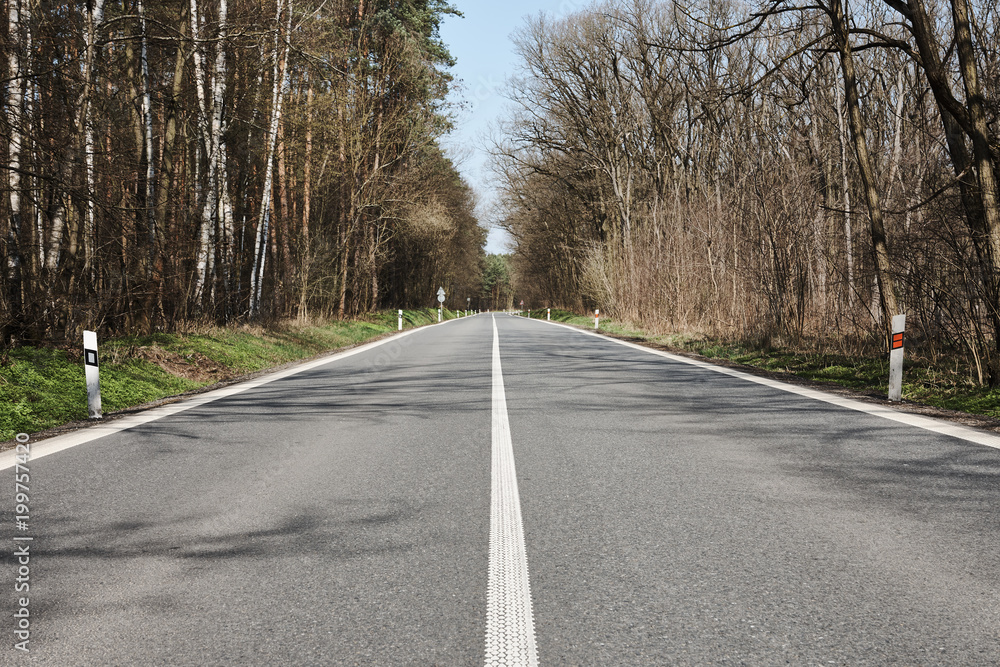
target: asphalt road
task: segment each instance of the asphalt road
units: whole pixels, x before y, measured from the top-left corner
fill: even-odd
[[[2,469],[3,576],[0,660],[5,664],[96,665],[483,665],[486,655],[492,505],[497,492],[490,457],[497,445],[495,377],[492,357],[496,325],[539,665],[998,665],[1000,656],[1000,451],[644,352],[567,328],[501,315],[483,315],[423,329],[331,362],[31,461],[29,531],[15,530],[14,468]],[[30,546],[30,652],[16,651],[18,556],[25,543]]]

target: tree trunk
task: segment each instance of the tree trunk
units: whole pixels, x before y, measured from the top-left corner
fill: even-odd
[[[847,301],[849,309],[853,309],[855,297],[855,287],[851,200],[848,166],[848,140],[843,111],[843,95],[841,90],[838,86],[836,93],[836,107],[838,118],[839,140],[841,152],[841,170],[843,217],[845,255],[847,274]]]
[[[285,304],[285,289],[292,284],[293,264],[290,241],[291,232],[289,202],[288,173],[286,167],[286,144],[284,134],[284,123],[280,123],[278,130],[277,164],[278,172],[278,194],[280,201],[281,218],[279,222],[281,234],[281,247],[282,265],[280,273],[282,286],[281,297],[282,304]]]
[[[90,122],[90,102],[92,93],[94,64],[96,56],[96,34],[103,21],[104,0],[94,0],[92,8],[88,11],[87,20],[86,46],[83,70],[83,87],[77,99],[76,114],[73,127],[74,135],[67,144],[67,155],[63,158],[61,167],[62,183],[56,185],[57,190],[54,195],[54,210],[46,257],[46,267],[52,280],[59,265],[59,257],[61,252],[67,213],[66,193],[62,190],[71,180],[71,167],[77,160],[73,158],[82,150],[87,150],[87,128]],[[85,230],[85,243],[89,243],[89,230]],[[93,197],[92,191],[88,196]]]
[[[191,299],[196,313],[201,311],[205,283],[207,279],[209,253],[215,253],[210,247],[212,235],[212,214],[216,207],[215,195],[216,157],[209,128],[209,111],[205,93],[206,77],[202,53],[201,22],[198,10],[198,0],[190,0],[190,15],[196,90],[198,101],[198,118],[199,138],[207,159],[208,173],[203,191],[205,199],[199,224],[199,238],[195,266],[195,281]]]
[[[831,12],[844,81],[845,95],[849,121],[870,220],[871,246],[879,290],[884,326],[891,326],[892,317],[899,313],[894,283],[892,278],[882,209],[874,171],[868,148],[858,95],[856,73],[845,8],[841,0],[831,0]]]
[[[146,168],[145,177],[145,193],[144,204],[147,227],[147,241],[149,245],[147,272],[148,277],[152,277],[153,267],[156,261],[157,245],[154,193],[155,179],[152,131],[152,115],[150,93],[150,81],[147,42],[147,28],[144,4],[143,0],[138,0],[137,6],[140,19],[141,50],[142,99],[141,104],[143,120]],[[91,210],[94,203],[90,202]]]
[[[259,313],[269,231],[275,149],[283,97],[288,84],[288,63],[291,20],[290,4],[287,9],[287,19],[286,44],[279,71],[279,41],[278,28],[281,24],[281,15],[284,4],[280,0],[277,4],[277,15],[274,45],[274,60],[273,74],[274,84],[272,97],[271,118],[269,127],[265,177],[259,222],[255,247],[254,264],[251,283],[251,304],[250,313],[256,317]]]
[[[994,353],[990,364],[989,379],[991,387],[1000,385],[1000,275],[1000,214],[998,210],[996,175],[989,150],[988,131],[983,122],[984,102],[978,80],[978,75],[971,38],[971,11],[966,0],[952,0],[955,41],[959,57],[959,68],[966,94],[965,105],[958,101],[951,89],[951,76],[941,59],[941,47],[934,34],[934,25],[922,0],[908,0],[904,7],[895,0],[884,0],[903,15],[916,44],[920,63],[932,92],[941,117],[948,149],[959,184],[963,206],[977,256],[988,318],[993,329]],[[973,156],[969,154],[966,136],[973,138]],[[983,348],[989,344],[984,335],[976,334]]]
[[[162,161],[157,189],[154,193],[154,213],[153,230],[156,235],[153,262],[153,286],[147,306],[147,310],[152,310],[154,294],[156,301],[156,309],[163,317],[164,278],[165,228],[168,206],[171,199],[169,195],[171,186],[174,182],[174,160],[177,147],[177,112],[183,87],[183,77],[185,58],[184,42],[187,29],[187,5],[182,4],[179,28],[180,36],[177,43],[171,94],[165,104],[165,121],[161,144]]]
[[[308,88],[306,106],[305,155],[303,169],[303,199],[302,230],[300,250],[300,294],[298,310],[298,317],[303,321],[308,320],[308,292],[311,255],[309,226],[311,209],[311,167],[313,143],[313,115],[314,87],[310,80]]]
[[[207,184],[201,219],[201,229],[196,267],[196,280],[193,297],[196,308],[200,306],[206,282],[210,273],[210,263],[214,261],[218,247],[221,251],[223,263],[222,278],[223,293],[228,293],[228,280],[231,262],[232,235],[234,226],[228,196],[228,176],[224,138],[223,109],[225,96],[227,71],[225,48],[228,35],[228,6],[226,0],[219,0],[219,28],[211,86],[212,92],[210,103],[206,99],[205,87],[206,81],[199,35],[199,19],[197,13],[197,0],[191,0],[191,15],[192,37],[195,41],[194,52],[197,92],[199,103],[199,126],[208,164]]]
[[[9,43],[6,112],[10,133],[8,145],[8,177],[10,214],[5,242],[7,258],[6,277],[6,295],[9,311],[8,321],[4,325],[3,335],[0,346],[16,345],[23,335],[24,319],[22,291],[21,211],[21,156],[24,120],[23,107],[24,91],[27,78],[27,64],[21,57],[27,58],[28,50],[23,48],[21,23],[28,24],[30,16],[29,2],[22,11],[17,0],[8,0],[8,37]]]
[[[346,156],[346,136],[344,112],[345,101],[342,99],[338,101],[338,132],[340,175],[340,200],[339,205],[341,252],[340,272],[338,286],[337,315],[339,319],[345,318],[348,266],[348,249],[350,241],[350,224],[354,214],[353,205],[348,203],[353,201],[352,194],[353,190],[348,178]]]
[[[213,84],[211,141],[214,154],[217,193],[215,197],[219,256],[222,262],[222,269],[218,273],[228,315],[230,305],[228,301],[233,263],[234,237],[235,225],[229,193],[228,164],[228,149],[225,141],[226,127],[224,120],[224,109],[228,70],[226,56],[226,41],[228,37],[228,7],[227,0],[219,0],[219,41],[217,45]]]
[[[971,10],[966,0],[951,0],[953,11],[956,41],[962,81],[965,88],[975,166],[987,236],[985,246],[990,270],[984,273],[987,277],[987,306],[990,318],[994,326],[994,349],[989,366],[989,380],[992,387],[1000,386],[1000,292],[998,288],[997,263],[1000,258],[1000,198],[990,142],[985,99],[979,83],[979,75],[972,41],[971,24]]]

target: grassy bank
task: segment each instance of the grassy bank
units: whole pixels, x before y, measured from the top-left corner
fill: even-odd
[[[330,322],[303,326],[289,325],[267,329],[251,326],[224,328],[207,327],[182,333],[124,337],[100,341],[101,369],[101,395],[104,412],[109,413],[203,387],[243,375],[363,342],[397,330],[397,313],[393,311],[373,315],[362,320]],[[10,440],[19,432],[32,433],[87,417],[82,350],[79,346],[60,349],[32,347],[23,347],[0,353],[0,441]],[[404,329],[437,322],[436,309],[404,310]],[[446,320],[457,316],[453,311],[445,311]]]
[[[729,362],[776,373],[785,373],[813,381],[830,383],[865,393],[884,396],[888,393],[888,353],[882,357],[856,357],[783,347],[760,349],[745,342],[696,335],[652,334],[639,327],[602,317],[599,324],[602,333],[644,340],[671,351],[695,354],[711,359]],[[977,385],[962,360],[939,357],[933,361],[919,354],[919,350],[908,349],[904,367],[903,400],[952,410],[1000,418],[1000,391]],[[594,327],[594,318],[564,311],[552,310],[551,320],[588,328]],[[531,311],[531,317],[545,320],[546,310]]]

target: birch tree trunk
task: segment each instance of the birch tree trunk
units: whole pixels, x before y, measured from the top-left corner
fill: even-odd
[[[225,47],[228,36],[228,7],[227,0],[219,0],[219,39],[216,52],[213,86],[212,107],[212,136],[211,141],[214,153],[217,193],[216,198],[217,209],[216,214],[221,239],[220,256],[222,260],[222,288],[225,295],[229,293],[231,273],[233,269],[234,235],[235,226],[229,190],[228,167],[228,153],[225,141],[226,125],[224,119],[224,108],[228,70]]]
[[[8,87],[5,111],[10,132],[8,147],[8,177],[10,214],[6,237],[7,267],[6,284],[11,324],[7,326],[0,344],[16,344],[21,335],[20,329],[23,325],[22,275],[21,226],[21,154],[23,137],[22,130],[24,122],[23,106],[27,64],[21,58],[29,52],[23,46],[21,22],[27,25],[31,16],[27,0],[23,12],[18,0],[9,0],[8,13],[8,31],[9,47],[7,75]]]
[[[93,6],[88,10],[86,41],[83,69],[83,87],[77,99],[76,107],[77,111],[73,126],[74,136],[69,140],[67,150],[69,154],[64,157],[62,167],[63,184],[57,184],[57,190],[54,196],[54,209],[45,262],[47,271],[54,273],[58,267],[66,219],[66,194],[63,190],[64,184],[70,182],[71,167],[76,161],[72,156],[82,148],[85,153],[84,158],[86,164],[88,188],[93,181],[93,136],[89,130],[90,120],[90,104],[92,93],[94,64],[96,56],[96,35],[103,21],[104,0],[94,0]],[[85,221],[85,255],[87,245],[91,244],[94,231]],[[92,201],[94,194],[90,188],[87,196]]]
[[[95,191],[94,145],[93,129],[89,116],[89,93],[84,108],[80,108],[83,115],[84,147],[86,170],[87,194],[87,210],[84,228],[84,243],[85,273],[93,279],[94,273],[93,263],[96,244]],[[94,49],[96,38],[96,27],[95,23],[99,25],[103,18],[103,0],[98,0],[94,9],[97,16],[91,15],[88,24],[86,79],[85,86],[89,88],[93,69]]]
[[[34,206],[34,225],[29,269],[36,275],[41,275],[45,258],[44,229],[42,207]],[[35,118],[36,107],[35,102],[37,95],[38,87],[34,77],[29,77],[25,87],[27,97],[25,101],[23,118]],[[25,42],[27,46],[25,53],[34,53],[30,20],[25,20]],[[41,189],[41,178],[36,174],[29,179],[29,185],[37,190]],[[21,67],[27,75],[31,67],[31,60],[21,62]],[[21,258],[23,263],[26,253],[22,251]],[[21,14],[27,16],[23,10]],[[21,136],[19,131],[19,141]]]
[[[147,277],[151,277],[156,259],[157,245],[154,192],[155,182],[154,157],[153,153],[152,116],[150,93],[150,81],[148,57],[147,28],[144,0],[138,0],[137,7],[140,19],[142,96],[141,107],[144,130],[144,142],[146,166],[145,181],[145,217],[147,228],[147,237],[149,257],[146,271]],[[88,219],[92,217],[93,200],[89,202],[91,209],[88,213]]]
[[[197,0],[190,0],[190,9],[191,35],[193,43],[192,54],[194,65],[196,94],[198,101],[198,114],[197,119],[199,142],[208,156],[209,172],[206,186],[203,190],[206,201],[200,221],[198,250],[195,265],[195,282],[192,297],[196,310],[200,308],[200,303],[206,275],[208,249],[211,222],[205,220],[205,209],[212,211],[210,202],[214,189],[212,169],[212,159],[208,136],[208,112],[205,91],[206,76],[203,62],[200,23]],[[200,165],[200,159],[196,153],[195,160],[196,170]],[[196,171],[195,180],[196,186],[201,183]]]
[[[291,12],[290,1],[283,4],[280,0],[277,4],[277,13],[274,52],[272,110],[268,133],[268,144],[263,192],[255,245],[254,264],[251,279],[251,300],[250,315],[257,316],[260,311],[260,302],[269,234],[274,164],[274,157],[283,98],[288,85],[288,61],[290,44],[291,20]],[[287,27],[284,53],[280,59],[280,74],[279,70],[279,31],[283,6],[287,6]]]
[[[200,307],[204,294],[204,289],[210,273],[210,263],[214,261],[217,237],[214,228],[219,220],[224,238],[232,235],[227,226],[232,226],[231,213],[227,216],[227,209],[220,185],[225,179],[221,157],[224,150],[222,144],[222,118],[226,78],[225,43],[228,25],[228,9],[226,0],[219,0],[219,33],[216,45],[216,57],[213,71],[211,101],[206,99],[206,78],[198,11],[197,0],[191,0],[190,8],[197,92],[199,104],[199,126],[202,144],[207,158],[207,173],[204,204],[202,210],[196,268],[195,283],[192,296],[196,309]]]

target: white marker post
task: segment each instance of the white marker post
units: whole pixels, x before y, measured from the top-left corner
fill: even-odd
[[[892,330],[890,358],[890,367],[888,400],[897,402],[901,401],[904,348],[905,314],[893,316],[892,323]]]
[[[595,309],[595,329],[599,329],[599,309]]]
[[[547,321],[550,321],[551,319],[551,308],[547,308]]]
[[[403,327],[402,316],[402,312],[403,312],[400,308],[398,311],[398,331],[402,331]]]
[[[102,410],[99,380],[98,349],[96,331],[84,331],[83,336],[85,371],[87,390],[89,419],[102,419]]]

